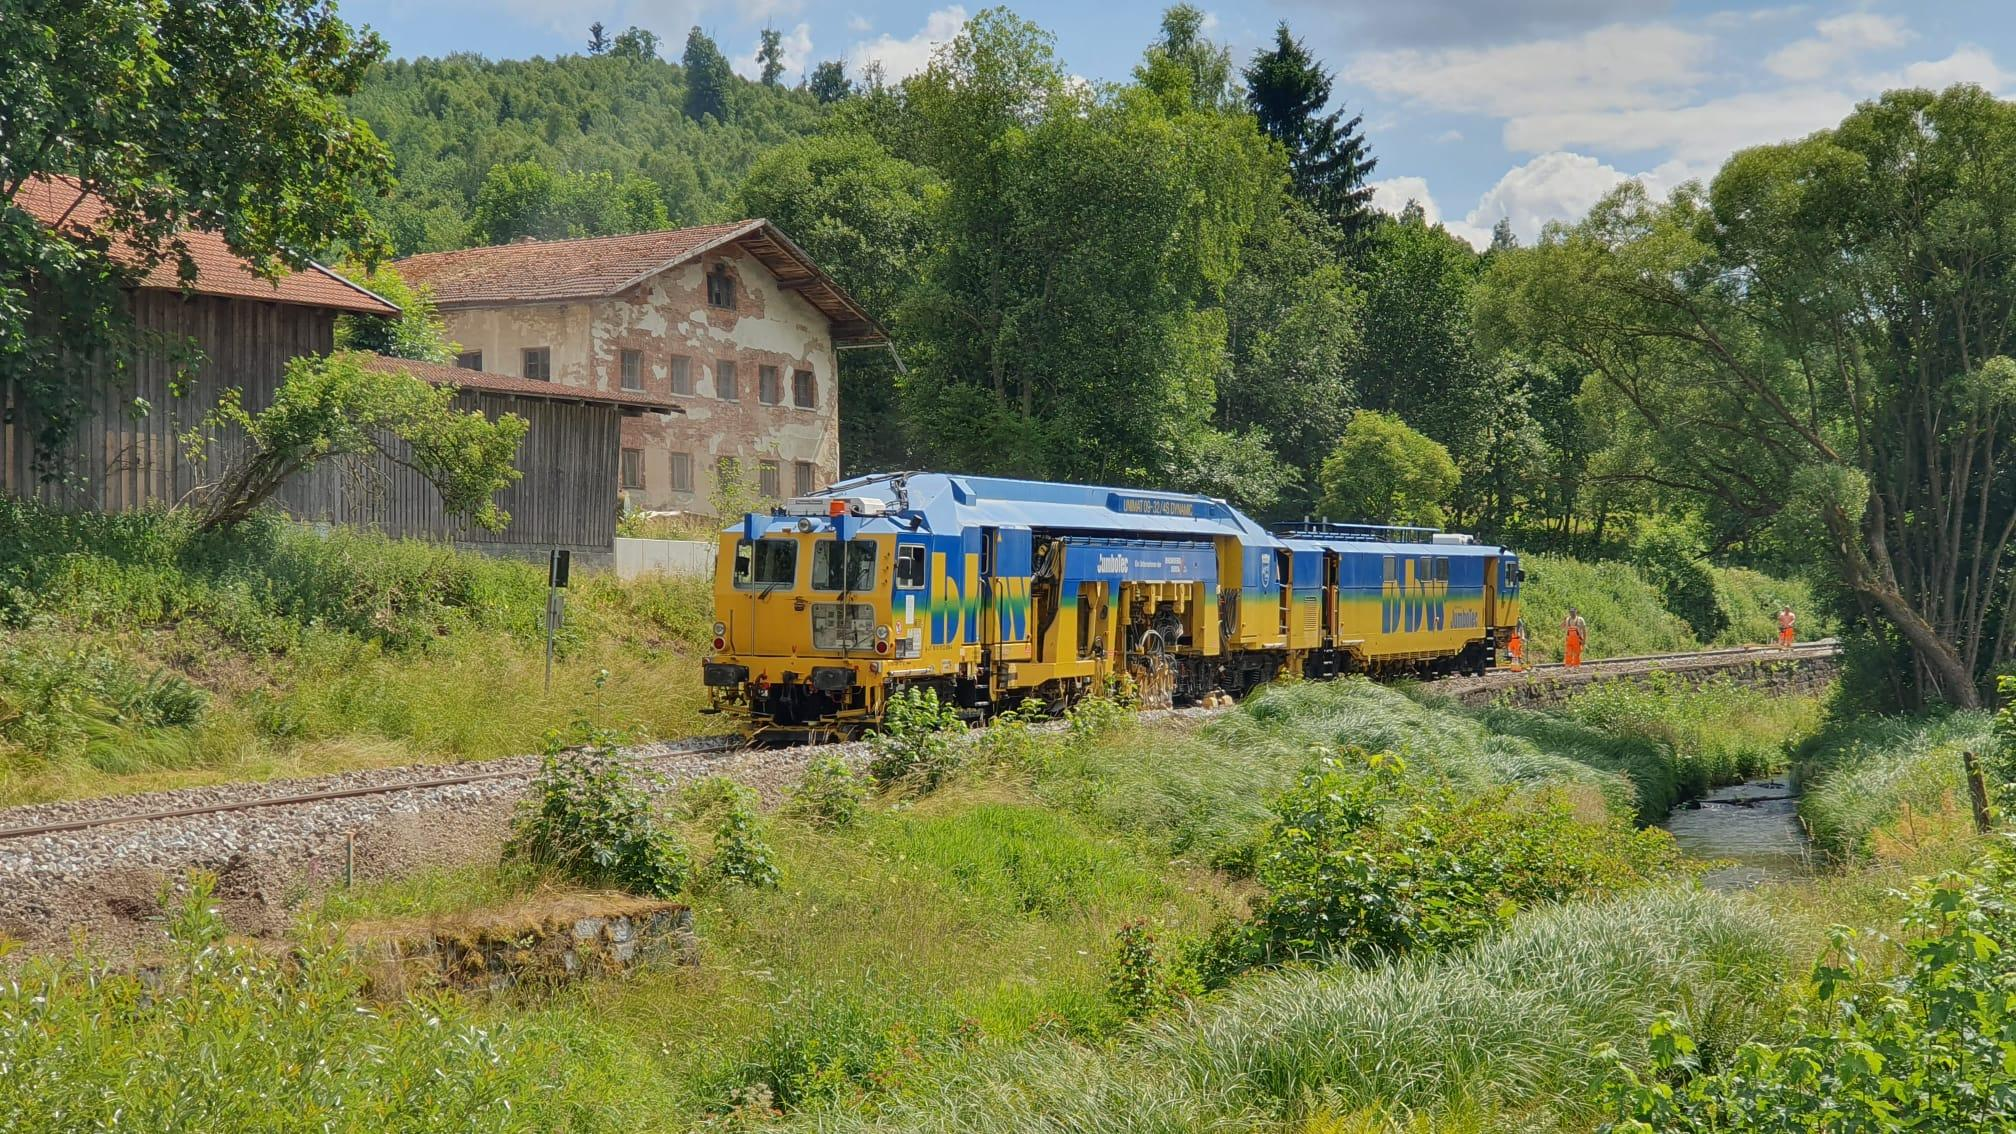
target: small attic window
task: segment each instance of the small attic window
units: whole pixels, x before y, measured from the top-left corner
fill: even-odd
[[[707,277],[707,301],[709,306],[726,310],[734,310],[736,306],[735,282],[725,263],[717,263]]]

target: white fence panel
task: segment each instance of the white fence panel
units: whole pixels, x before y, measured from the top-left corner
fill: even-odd
[[[715,545],[697,541],[682,541],[617,537],[614,541],[615,568],[619,578],[629,579],[655,573],[708,578],[714,571]]]

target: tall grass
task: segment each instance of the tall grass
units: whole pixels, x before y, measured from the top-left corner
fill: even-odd
[[[1236,710],[1205,726],[1144,727],[1124,723],[1090,742],[1047,746],[1032,764],[1037,793],[1048,801],[1096,818],[1099,823],[1153,839],[1171,854],[1204,864],[1235,854],[1269,816],[1269,802],[1296,779],[1314,747],[1354,746],[1402,755],[1413,775],[1445,779],[1460,790],[1477,791],[1500,784],[1559,787],[1598,801],[1598,806],[1623,817],[1633,814],[1636,801],[1631,783],[1611,768],[1592,765],[1524,737],[1501,734],[1458,708],[1421,703],[1395,688],[1351,679],[1320,683],[1280,683],[1264,689]]]
[[[1772,1022],[1769,1002],[1789,961],[1771,919],[1761,908],[1738,898],[1671,889],[1606,903],[1561,907],[1525,915],[1507,932],[1458,954],[1353,969],[1297,971],[1248,981],[1223,1000],[1142,1027],[1113,1049],[1041,1041],[1019,1050],[976,1052],[935,1081],[878,1104],[878,1113],[808,1114],[803,1125],[829,1130],[1112,1131],[1312,1129],[1347,1116],[1423,1122],[1430,1128],[1494,1115],[1508,1129],[1581,1128],[1596,1114],[1601,1045],[1641,1052],[1646,1023],[1663,1010],[1688,1017],[1710,1054],[1731,1050]]]
[[[0,502],[0,780],[0,802],[427,759],[480,758],[535,750],[542,734],[583,714],[646,736],[689,731],[701,699],[693,659],[711,618],[709,589],[703,581],[656,579],[621,584],[606,575],[585,572],[572,593],[552,695],[543,693],[543,574],[533,565],[339,528],[324,535],[263,515],[229,533],[203,534],[174,513],[68,514],[21,502]]]
[[[1945,835],[1945,829],[1971,822],[1962,753],[1988,753],[1996,743],[1991,716],[1985,712],[1957,712],[1946,715],[1922,717],[1863,717],[1829,722],[1793,753],[1792,774],[1801,796],[1799,809],[1817,847],[1838,858],[1856,859],[1871,856],[1881,835],[1905,840]]]
[[[1521,593],[1523,612],[1533,638],[1527,649],[1535,659],[1560,660],[1563,646],[1562,624],[1571,605],[1578,609],[1589,626],[1588,657],[1603,657],[1680,651],[1699,647],[1687,623],[1664,607],[1657,592],[1630,564],[1619,561],[1585,561],[1541,553],[1521,558],[1528,577]]]
[[[1696,685],[1664,674],[1640,680],[1603,682],[1575,694],[1554,712],[1540,713],[1500,708],[1484,712],[1483,721],[1496,732],[1524,737],[1549,750],[1602,770],[1615,770],[1629,777],[1635,790],[1638,820],[1648,823],[1660,821],[1676,803],[1703,795],[1713,787],[1739,782],[1785,767],[1790,749],[1818,728],[1825,709],[1817,698],[1777,695],[1724,678]]]
[[[1714,645],[1741,645],[1775,643],[1778,633],[1776,614],[1781,606],[1790,605],[1798,616],[1798,634],[1804,641],[1832,636],[1838,629],[1828,615],[1814,601],[1811,586],[1801,579],[1781,579],[1745,568],[1711,567],[1717,601],[1730,623],[1716,638]]]

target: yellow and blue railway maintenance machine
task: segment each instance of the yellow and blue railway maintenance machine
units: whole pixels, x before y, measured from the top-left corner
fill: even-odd
[[[927,687],[974,719],[1035,699],[1056,710],[1124,680],[1147,705],[1177,705],[1246,692],[1286,672],[1317,679],[1350,673],[1434,675],[1488,670],[1518,617],[1521,570],[1514,552],[1432,529],[1316,523],[1263,527],[1222,500],[1175,493],[933,473],[903,473],[852,478],[763,514],[752,513],[720,535],[713,650],[702,671],[714,708],[735,717],[746,733],[785,741],[851,736],[876,723],[892,693]]]

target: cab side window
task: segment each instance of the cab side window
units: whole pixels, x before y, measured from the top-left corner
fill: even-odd
[[[896,588],[906,590],[922,589],[926,582],[926,551],[922,545],[899,545],[897,553],[896,570]]]

